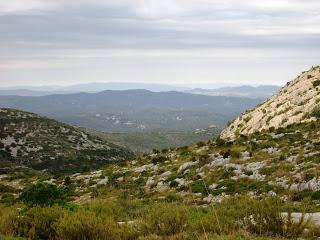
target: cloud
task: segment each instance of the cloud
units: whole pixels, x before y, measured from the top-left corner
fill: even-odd
[[[39,12],[51,9],[55,6],[54,1],[38,0],[27,0],[29,1],[21,0],[11,0],[9,1],[0,1],[0,15],[4,15],[13,14],[15,15],[20,14],[32,14],[39,13]]]
[[[7,79],[14,80],[16,75],[13,71],[27,71],[33,69],[54,69],[58,72],[67,64],[69,68],[84,67],[85,59],[95,63],[89,66],[93,68],[108,66],[113,66],[111,59],[124,62],[122,71],[128,71],[128,77],[134,70],[128,65],[139,67],[131,61],[135,57],[140,59],[140,63],[155,58],[154,64],[158,64],[162,71],[172,72],[171,67],[158,60],[161,58],[171,62],[171,65],[179,67],[179,58],[195,58],[200,70],[200,59],[206,59],[206,72],[210,72],[208,65],[209,59],[215,64],[220,59],[225,59],[243,61],[247,61],[254,65],[257,58],[252,56],[265,56],[268,60],[272,52],[272,57],[277,56],[284,61],[289,61],[291,56],[305,56],[294,61],[300,61],[299,66],[304,66],[317,61],[317,57],[312,53],[319,54],[320,48],[320,1],[314,0],[247,0],[243,1],[233,0],[83,0],[11,0],[9,1],[0,1],[0,71],[5,71]],[[71,76],[62,74],[58,76],[65,79]],[[148,82],[148,76],[138,76]],[[308,54],[312,54],[312,60],[306,59]],[[40,78],[35,71],[34,78]],[[167,70],[159,65],[168,66]],[[41,76],[46,76],[44,71]],[[114,71],[108,67],[108,71]],[[115,71],[113,75],[118,76]]]

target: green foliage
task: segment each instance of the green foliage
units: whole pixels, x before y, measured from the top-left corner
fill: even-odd
[[[320,106],[316,106],[318,107],[315,107],[311,113],[311,116],[318,118],[320,118]]]
[[[306,198],[309,198],[312,194],[313,193],[309,190],[301,190],[303,191],[298,191],[292,192],[291,196],[291,200],[294,201],[301,201]]]
[[[216,145],[222,147],[220,146],[224,146],[226,143],[226,141],[219,137],[218,136],[215,140]]]
[[[43,183],[40,183],[33,185],[22,192],[20,198],[23,202],[29,206],[39,205],[42,206],[46,206],[46,205],[50,206],[54,204],[64,205],[66,203],[68,194],[65,188],[59,187],[55,185],[47,184]]]
[[[282,211],[283,211],[280,200],[276,199],[265,199],[259,202],[253,201],[249,206],[251,213],[250,218],[245,218],[245,223],[248,227],[249,231],[255,234],[270,236],[279,236],[286,237],[291,239],[295,239],[301,236],[308,223],[303,217],[296,223],[291,216],[291,209],[287,209],[288,216],[286,217],[283,216]]]
[[[18,216],[18,214],[15,208],[17,206],[13,207],[9,207],[1,205],[0,206],[0,238],[1,236],[1,235],[12,236],[16,234],[16,227]]]
[[[58,206],[43,207],[37,206],[18,212],[15,207],[4,207],[0,205],[0,235],[19,237],[32,240],[44,239],[65,240],[92,239],[96,240],[149,239],[195,239],[207,239],[199,237],[205,233],[209,236],[216,234],[224,236],[228,239],[234,239],[230,236],[239,233],[246,233],[245,239],[253,239],[253,236],[278,237],[294,239],[303,237],[303,230],[310,224],[303,217],[297,222],[293,221],[291,215],[292,209],[282,204],[281,200],[274,198],[265,198],[261,200],[241,197],[228,199],[219,204],[201,208],[174,202],[165,202],[159,203],[151,202],[139,203],[126,200],[114,203],[110,202],[93,202],[77,208],[72,211]],[[284,217],[283,212],[289,213]]]
[[[16,201],[16,200],[13,194],[7,193],[5,195],[4,193],[1,197],[0,202],[1,203],[8,205],[13,205]]]
[[[206,190],[205,183],[202,181],[204,180],[200,180],[192,182],[191,187],[191,191],[195,193],[199,193],[206,194],[207,192],[207,188]]]
[[[18,233],[18,235],[24,237],[28,239],[54,239],[56,232],[55,225],[65,213],[65,210],[59,206],[45,207],[36,206],[29,209],[23,216],[18,218],[18,225],[16,230]]]
[[[244,121],[245,123],[249,122],[252,118],[252,116],[248,116],[244,118]]]
[[[121,228],[117,224],[110,216],[98,216],[92,211],[81,210],[74,213],[65,214],[61,220],[56,224],[56,228],[58,239],[71,240],[84,239],[92,239],[96,240],[101,239],[108,239],[112,240],[116,239],[120,239],[120,232]]]
[[[320,79],[316,79],[316,80],[312,82],[314,88],[315,87],[320,86]]]
[[[13,188],[9,186],[5,185],[4,185],[0,183],[0,193],[12,193],[16,192],[16,189]]]
[[[168,160],[168,158],[164,156],[157,156],[153,158],[152,159],[152,163],[155,164],[162,163]]]
[[[319,191],[317,191],[313,193],[312,192],[311,199],[316,200],[320,200],[320,189]]]
[[[159,204],[150,210],[143,218],[142,228],[142,232],[150,234],[164,235],[165,236],[179,233],[185,229],[187,222],[188,210],[181,205],[171,204]]]

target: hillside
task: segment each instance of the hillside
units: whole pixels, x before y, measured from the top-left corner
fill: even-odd
[[[122,161],[133,155],[130,151],[92,136],[76,128],[31,113],[10,109],[0,109],[0,140],[1,172],[9,171],[13,169],[28,167],[39,170],[46,170],[56,172],[69,172],[80,171],[83,167],[92,168],[97,168],[111,162]]]
[[[20,222],[12,228],[0,222],[0,233],[26,237],[43,234],[42,227],[49,221],[54,223],[53,227],[44,232],[47,238],[53,236],[57,239],[67,239],[72,233],[76,240],[85,232],[91,240],[91,231],[98,237],[92,239],[111,239],[126,239],[260,239],[315,239],[319,237],[320,215],[320,164],[320,115],[315,113],[318,102],[307,98],[304,118],[289,125],[285,124],[269,128],[263,128],[253,133],[234,135],[233,141],[225,140],[219,137],[206,141],[184,147],[154,150],[152,154],[145,154],[121,163],[113,162],[102,167],[98,170],[61,175],[44,174],[22,175],[11,173],[0,176],[0,202],[11,205],[10,207],[2,207],[3,216],[10,220]],[[6,128],[13,126],[14,134],[22,134],[12,123],[11,114],[23,122],[29,122],[29,118],[38,120],[39,116],[3,109],[8,122]],[[318,74],[313,68],[306,77],[299,77],[307,82],[312,78],[311,85],[317,90],[316,81],[310,73]],[[25,232],[20,229],[30,229],[30,225],[22,219],[29,219],[35,225],[34,230]],[[84,137],[91,140],[90,146],[98,150],[101,142]],[[294,88],[282,90],[275,97],[287,92],[295,93]],[[17,212],[15,203],[23,204],[24,209]],[[72,149],[68,144],[79,143],[76,137],[65,146]],[[61,192],[56,196],[47,195],[47,191]],[[59,125],[53,132],[65,132]],[[37,129],[44,129],[38,125],[31,131],[37,133]],[[310,96],[316,96],[313,89],[309,89]],[[279,104],[281,100],[272,97],[273,101]],[[41,196],[40,200],[29,196]],[[83,131],[78,137],[83,139]],[[287,86],[296,86],[292,82]],[[299,87],[305,87],[296,82]],[[284,101],[289,98],[280,98]],[[52,206],[57,203],[61,206]]]
[[[254,109],[246,112],[237,118],[221,133],[221,138],[234,140],[238,135],[247,135],[264,129],[285,127],[294,123],[313,121],[319,114],[320,88],[320,66],[316,67],[312,67],[309,71],[304,72],[294,80],[290,82],[277,93]]]
[[[209,126],[209,128],[204,129],[186,130],[160,129],[144,132],[113,133],[109,133],[90,130],[86,129],[90,134],[99,136],[101,138],[113,143],[117,145],[126,147],[130,149],[136,153],[150,153],[154,149],[160,150],[175,147],[179,147],[188,145],[196,143],[202,141],[207,141],[211,139],[219,134],[220,130],[213,126]]]
[[[319,163],[320,151],[320,131],[313,131],[320,128],[320,121],[296,124],[286,128],[259,133],[239,138],[231,144],[218,139],[181,148],[156,151],[152,154],[146,154],[124,164],[111,164],[97,171],[69,175],[65,177],[45,176],[36,176],[25,178],[14,176],[0,176],[1,202],[14,204],[20,192],[29,192],[33,183],[41,183],[45,186],[58,186],[63,190],[67,189],[69,194],[68,203],[61,208],[46,206],[25,208],[19,212],[15,211],[17,205],[12,205],[9,209],[2,207],[5,217],[10,220],[14,216],[26,216],[35,226],[43,226],[48,220],[55,223],[59,231],[64,230],[66,240],[70,233],[77,236],[84,231],[95,231],[101,234],[106,233],[101,239],[109,239],[110,233],[122,235],[110,239],[196,239],[201,235],[200,239],[294,239],[317,239],[320,235],[319,231],[320,169]],[[27,236],[33,232],[14,231],[15,236]],[[105,226],[97,225],[104,219],[108,219]],[[56,234],[55,228],[47,230]],[[0,223],[0,232],[9,228],[2,228]],[[56,211],[63,212],[62,218]],[[41,234],[40,227],[35,232]],[[23,227],[17,224],[14,229]],[[218,237],[226,234],[230,237]],[[307,211],[307,216],[300,213]]]

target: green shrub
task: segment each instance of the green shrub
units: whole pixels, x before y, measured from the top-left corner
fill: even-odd
[[[312,82],[314,88],[315,87],[320,86],[320,79],[316,79],[316,80]]]
[[[0,183],[0,193],[12,193],[17,192],[15,191],[17,190],[12,187],[5,185],[4,185]]]
[[[54,239],[56,235],[55,225],[63,215],[65,211],[60,206],[44,207],[38,206],[31,208],[18,219],[18,224],[17,231],[19,235],[26,238],[31,240],[42,239]]]
[[[318,107],[315,107],[311,113],[311,116],[318,118],[320,118],[320,106],[316,106]]]
[[[182,232],[186,227],[187,221],[188,211],[185,207],[174,204],[159,204],[154,207],[152,207],[148,213],[143,217],[141,228],[143,233],[148,234],[154,234],[162,236],[167,236],[176,234]]]
[[[304,216],[301,217],[298,222],[294,221],[291,215],[291,209],[286,209],[287,216],[283,216],[283,209],[280,200],[275,198],[268,198],[261,201],[254,201],[249,205],[250,209],[249,212],[251,212],[250,216],[246,217],[244,222],[250,232],[255,234],[267,236],[285,237],[291,239],[296,239],[302,236],[304,230],[308,224],[308,221],[305,221]]]
[[[250,199],[241,197],[243,198],[235,198],[227,199],[219,205],[210,207],[206,212],[198,212],[194,217],[190,227],[195,232],[202,232],[220,234],[233,234],[241,231],[247,231],[255,235],[275,237],[283,237],[291,239],[295,239],[302,236],[304,230],[309,223],[303,217],[297,222],[293,221],[290,213],[291,209],[284,209],[279,199],[273,198],[268,198],[261,200]],[[287,216],[283,216],[283,212],[288,212]],[[243,238],[247,240],[252,238]]]
[[[88,239],[97,240],[113,240],[120,239],[121,227],[109,216],[99,216],[91,211],[81,210],[73,213],[65,214],[56,225],[57,239],[66,240],[84,240]]]
[[[152,163],[155,164],[162,163],[168,160],[168,158],[164,156],[157,156],[152,159]]]
[[[252,116],[248,116],[244,118],[244,122],[246,122],[246,123],[250,121],[252,118]]]
[[[219,146],[224,146],[226,143],[227,142],[219,137],[217,137],[215,141],[216,145]]]
[[[10,205],[14,204],[16,200],[15,199],[14,195],[9,193],[5,193],[7,194],[3,194],[1,198],[0,202],[6,204],[6,205]]]
[[[2,205],[0,205],[0,236],[1,234],[5,235],[9,235],[11,236],[15,234],[16,232],[16,225],[18,217],[18,213],[15,208],[16,207],[6,207]]]
[[[43,183],[38,183],[26,189],[21,193],[20,198],[23,202],[29,206],[39,205],[44,206],[50,206],[56,204],[63,205],[66,203],[67,199],[67,193],[66,189],[61,187],[57,187],[56,185],[47,184]]]
[[[319,200],[320,198],[320,190],[315,192],[311,195],[311,198],[314,200]]]
[[[199,147],[202,147],[206,145],[205,142],[201,141],[196,144],[198,148]]]
[[[204,180],[197,180],[199,181],[195,181],[191,183],[191,191],[194,193],[199,193],[206,194],[207,192],[207,190],[203,181]]]

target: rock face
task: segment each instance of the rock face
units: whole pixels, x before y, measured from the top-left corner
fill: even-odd
[[[49,119],[34,114],[11,109],[0,109],[0,172],[6,170],[10,171],[10,168],[27,167],[39,170],[46,170],[54,172],[69,172],[78,171],[85,167],[94,169],[111,162],[122,161],[133,156],[131,152],[125,149],[104,141],[99,138],[90,135],[77,128]]]
[[[221,138],[228,140],[233,140],[240,135],[249,135],[249,134],[273,127],[276,129],[287,126],[294,123],[311,121],[315,119],[312,113],[319,107],[320,97],[320,66],[313,67],[308,71],[304,72],[294,80],[290,82],[277,93],[261,104],[252,110],[246,112],[234,120],[221,134]]]

